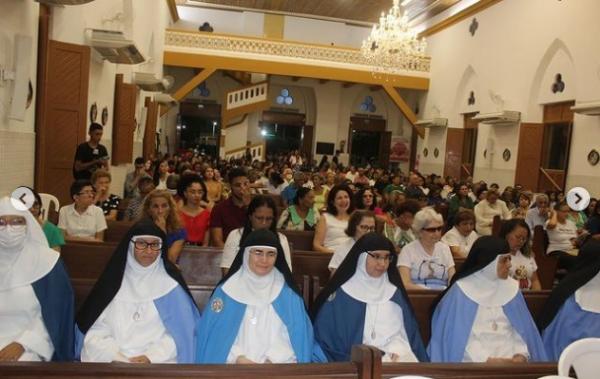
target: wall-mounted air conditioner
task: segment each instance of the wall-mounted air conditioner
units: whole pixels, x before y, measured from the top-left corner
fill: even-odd
[[[167,90],[172,86],[174,82],[174,78],[171,76],[160,77],[154,73],[136,72],[133,75],[133,83],[137,85],[141,89],[146,91],[155,92],[161,92]]]
[[[583,102],[577,103],[573,106],[570,109],[576,113],[585,115],[596,116],[600,115],[600,101],[596,101],[592,102]]]
[[[161,104],[168,105],[173,105],[177,104],[177,100],[173,98],[170,94],[163,93],[159,93],[154,95],[154,101],[155,101]]]
[[[75,5],[79,5],[88,3],[93,1],[95,0],[36,0],[37,2],[53,6]]]
[[[427,128],[442,128],[446,127],[448,123],[448,119],[446,118],[432,118],[434,119],[430,119],[418,120],[415,124],[415,125],[420,126]]]
[[[519,122],[521,113],[517,111],[502,111],[500,112],[480,114],[475,115],[472,119],[483,123],[494,125],[508,125],[515,124]]]
[[[122,31],[116,31],[96,29],[92,29],[91,32],[90,45],[105,59],[112,63],[125,64],[138,64],[144,62],[144,58],[135,45],[133,41],[127,40]]]

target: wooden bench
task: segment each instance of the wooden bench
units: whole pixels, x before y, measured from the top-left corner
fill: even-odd
[[[446,363],[386,363],[380,364],[376,358],[372,376],[374,378],[384,378],[386,379],[406,375],[424,376],[439,379],[461,379],[465,378],[472,379],[537,379],[544,376],[557,374],[557,363],[531,363],[509,364],[465,363],[452,364]]]
[[[282,230],[278,230],[287,237],[289,243],[297,250],[308,251],[312,251],[313,247],[314,231],[298,231]]]
[[[538,267],[537,271],[540,282],[543,289],[552,289],[558,265],[558,258],[546,254],[548,243],[548,238],[546,232],[540,224],[534,228],[532,249],[536,263]]]
[[[104,239],[105,242],[110,242],[119,243],[125,236],[129,230],[135,223],[131,221],[110,221],[106,223],[108,227],[105,232]]]

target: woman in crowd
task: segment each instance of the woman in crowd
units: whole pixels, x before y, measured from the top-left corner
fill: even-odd
[[[163,160],[156,166],[153,177],[156,190],[157,189],[166,190],[167,188],[167,179],[170,174],[169,171],[169,164],[167,160]]]
[[[143,216],[151,220],[166,234],[165,241],[166,247],[168,252],[167,257],[171,262],[176,263],[184,246],[186,236],[186,232],[181,222],[177,212],[177,208],[172,196],[165,190],[154,190],[145,197],[143,208]]]
[[[59,228],[48,220],[44,221],[42,220],[41,213],[42,201],[40,196],[36,190],[29,188],[32,192],[34,196],[35,200],[30,209],[29,210],[33,216],[38,222],[42,228],[43,232],[50,247],[58,252],[61,250],[61,246],[65,244],[64,236]]]
[[[107,224],[102,209],[94,205],[95,191],[90,181],[84,180],[77,180],[70,186],[70,195],[74,202],[70,205],[64,206],[60,209],[58,226],[62,231],[66,241],[81,241],[102,242],[104,239],[104,232],[107,228]]]
[[[500,216],[503,221],[511,218],[511,214],[506,205],[506,203],[498,198],[498,192],[493,189],[489,189],[486,194],[485,199],[481,200],[474,208],[476,223],[476,229],[479,235],[491,235],[492,233],[493,218],[496,216]]]
[[[567,218],[575,223],[578,232],[582,232],[584,228],[588,218],[585,212],[583,211],[578,211],[571,209],[570,209],[569,213],[567,217]]]
[[[465,183],[461,183],[455,188],[454,195],[449,199],[448,212],[448,226],[450,227],[454,225],[456,221],[455,220],[456,214],[461,210],[473,210],[474,206],[473,200],[469,196],[469,186]]]
[[[514,194],[514,190],[511,186],[507,186],[501,194],[500,199],[505,202],[505,203],[507,207],[511,213],[515,208]]]
[[[407,362],[428,361],[417,323],[410,302],[394,264],[396,257],[394,246],[384,237],[373,233],[369,233],[360,238],[352,248],[332,278],[316,299],[312,313],[315,330],[315,337],[330,361],[349,361],[352,345],[365,344],[374,346],[384,352],[383,362]]]
[[[391,241],[396,248],[398,254],[402,248],[417,239],[412,229],[412,225],[416,214],[421,208],[420,202],[410,199],[398,204],[394,211],[388,214],[396,217],[389,222],[388,223],[387,216],[383,227],[383,235]],[[393,197],[396,194],[392,194]]]
[[[600,202],[596,202],[593,212],[588,219],[585,226],[585,229],[593,238],[600,239]]]
[[[518,206],[512,210],[511,215],[512,213],[512,218],[516,218],[525,219],[530,208],[531,203],[533,195],[531,192],[521,192],[518,197]]]
[[[346,242],[349,238],[345,233],[350,215],[354,209],[351,189],[345,185],[334,186],[328,193],[327,204],[327,211],[323,213],[317,224],[313,244],[313,249],[318,252],[333,253],[336,248]]]
[[[509,276],[511,262],[510,249],[506,241],[497,237],[485,236],[478,239],[473,246],[470,253],[461,269],[453,279],[449,289],[444,293],[433,314],[431,328],[432,332],[428,352],[432,362],[478,362],[501,363],[537,361],[547,360],[541,338],[532,319],[517,282]]]
[[[330,171],[326,173],[324,188],[329,192],[335,185],[335,176],[336,178],[335,172],[331,171]],[[324,207],[326,207],[326,204],[324,204]]]
[[[383,216],[383,210],[377,206],[377,200],[375,195],[375,191],[369,187],[361,189],[356,193],[355,199],[356,207],[357,209],[368,210],[372,211],[379,216]]]
[[[317,173],[312,175],[313,190],[315,197],[315,208],[319,211],[326,209],[326,201],[328,192],[327,188],[322,185],[324,181],[322,176]]]
[[[277,235],[266,229],[258,229],[248,234],[239,247],[239,251],[228,273],[217,286],[210,299],[197,329],[199,333],[196,356],[197,363],[207,364],[242,363],[305,363],[313,361],[326,362],[322,351],[314,342],[313,330],[300,293],[294,281]]]
[[[195,328],[199,318],[199,313],[189,290],[179,271],[167,258],[166,235],[159,227],[149,220],[143,220],[131,229],[117,247],[115,252],[77,315],[77,335],[76,354],[85,362],[172,363],[193,363],[195,350]]]
[[[57,252],[49,248],[48,243],[39,224],[30,212],[18,209],[13,204],[15,200],[5,197],[0,200],[0,362],[15,361],[71,361],[73,357],[73,293],[69,279]]]
[[[449,246],[454,258],[467,258],[473,244],[479,236],[474,230],[475,218],[472,211],[468,210],[464,210],[457,213],[455,217],[455,224],[441,239],[441,241]]]
[[[549,359],[557,362],[565,347],[579,339],[592,337],[600,338],[600,281],[600,241],[590,239],[581,248],[578,258],[576,268],[564,278],[552,292],[539,318],[538,323]]]
[[[284,253],[284,259],[291,270],[292,264],[289,244],[286,236],[276,231],[277,217],[277,209],[272,197],[260,195],[253,198],[248,206],[245,226],[231,231],[228,236],[225,242],[220,266],[224,274],[228,272],[235,259],[239,249],[245,238],[254,230],[263,229],[267,229],[274,233],[278,237]]]
[[[376,222],[375,215],[373,212],[366,210],[355,210],[352,214],[348,222],[348,226],[345,232],[348,237],[351,237],[344,243],[336,248],[328,266],[329,269],[333,275],[345,258],[351,249],[358,240],[367,233],[374,232],[376,228]]]
[[[121,200],[118,196],[110,193],[111,174],[107,171],[103,170],[97,170],[92,174],[91,181],[96,192],[95,205],[101,208],[107,221],[117,221],[118,208]]]
[[[183,223],[186,230],[186,242],[190,244],[202,246],[208,246],[210,233],[208,232],[211,211],[208,207],[207,188],[205,184],[199,176],[195,174],[187,174],[182,176],[179,182],[177,191],[179,196],[182,200],[182,205],[179,209],[179,216]]]
[[[402,248],[402,252],[399,256],[397,264],[404,287],[409,290],[414,289],[446,289],[455,272],[454,263],[450,249],[447,245],[440,241],[444,226],[442,216],[429,207],[421,210],[415,215],[412,228],[418,238]]]
[[[568,215],[570,211],[570,207],[564,202],[558,202],[554,207],[550,214],[545,226],[548,237],[548,246],[546,252],[548,254],[557,256],[559,260],[559,266],[568,270],[572,268],[575,262],[577,253],[576,246],[576,242],[578,234],[576,226],[574,222],[568,219]]]
[[[215,204],[222,200],[223,184],[215,179],[215,173],[213,167],[206,165],[202,174],[207,190],[207,200]]]
[[[280,195],[287,185],[280,174],[276,170],[272,169],[268,177],[269,180],[267,186],[267,193],[274,195]]]
[[[300,187],[297,191],[292,205],[282,211],[282,213],[277,224],[277,229],[307,231],[313,231],[320,217],[320,213],[315,208],[315,198],[314,191],[306,187]]]
[[[537,270],[537,265],[533,256],[530,245],[531,233],[527,223],[521,219],[511,219],[503,223],[499,237],[505,239],[509,245],[511,257],[511,265],[509,274],[513,279],[517,280],[521,289],[532,290],[541,290],[541,284],[538,277]]]

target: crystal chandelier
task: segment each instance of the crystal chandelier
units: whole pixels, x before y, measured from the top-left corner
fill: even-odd
[[[393,0],[393,5],[386,16],[383,11],[378,23],[374,25],[370,35],[362,44],[361,51],[369,65],[372,66],[372,72],[374,76],[382,76],[386,74],[397,74],[404,70],[428,71],[429,62],[425,55],[426,43],[424,38],[419,40],[415,32],[409,28],[407,15],[402,15],[399,4],[399,0]]]

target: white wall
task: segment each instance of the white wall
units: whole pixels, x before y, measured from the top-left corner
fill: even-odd
[[[285,16],[284,29],[284,39],[288,40],[339,46],[345,46],[359,48],[364,40],[369,34],[371,29],[367,27],[349,25],[342,22],[329,21],[291,16]]]
[[[16,34],[29,35],[32,39],[30,70],[30,78],[34,91],[34,97],[30,107],[25,112],[25,121],[8,120],[8,114],[14,85],[12,81],[0,82],[0,174],[2,178],[0,182],[0,196],[8,195],[17,187],[21,185],[33,186],[34,180],[35,136],[34,130],[35,114],[35,96],[37,92],[36,80],[37,62],[37,43],[39,4],[33,1],[5,0],[1,3],[0,22],[0,66],[11,71],[15,69],[15,61],[14,38]]]
[[[263,37],[264,14],[255,12],[243,11],[232,11],[212,9],[189,6],[177,6],[180,19],[174,26],[179,29],[196,30],[205,22],[209,22],[213,28],[215,33],[243,35],[259,37]]]
[[[521,111],[523,122],[542,122],[543,104],[570,100],[585,101],[600,100],[600,25],[595,18],[600,12],[600,2],[593,0],[568,1],[522,0],[505,0],[476,15],[480,27],[473,38],[468,31],[472,19],[467,19],[428,38],[428,52],[432,58],[430,91],[423,99],[425,118],[438,115],[449,119],[449,127],[463,127],[462,114],[473,111],[492,112],[502,109]],[[519,127],[491,127],[480,123],[475,168],[475,179],[493,180],[504,186],[513,184],[518,150]],[[575,115],[567,188],[577,185],[586,187],[596,195],[600,195],[600,166],[589,166],[586,157],[591,148],[600,149],[600,118]],[[443,173],[446,132],[430,131],[425,140],[419,142],[420,169],[425,172]],[[560,72],[567,87],[563,93],[554,94],[549,90],[556,74]],[[486,159],[482,156],[489,139],[493,140],[495,155]],[[468,92],[475,91],[476,105],[467,106]],[[507,163],[502,158],[502,153],[507,147],[513,156]],[[433,159],[432,150],[437,147],[441,152],[439,159]],[[422,153],[424,147],[429,148],[429,157],[423,158]],[[494,100],[499,97],[503,99],[503,104]]]

